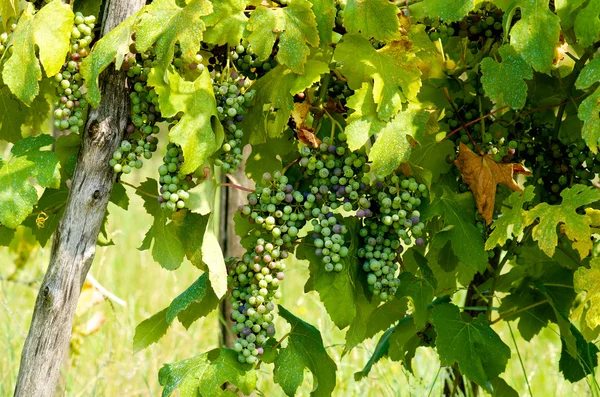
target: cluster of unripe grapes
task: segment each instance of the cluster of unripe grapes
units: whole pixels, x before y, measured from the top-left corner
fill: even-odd
[[[12,33],[13,33],[17,26],[17,21],[15,18],[11,18],[8,22],[7,27],[7,31],[1,33],[0,36],[0,57],[2,56],[7,49],[8,42]]]
[[[233,345],[234,350],[239,353],[238,358],[240,362],[254,364],[264,351],[263,347],[268,338],[275,335],[275,327],[273,323],[275,305],[273,300],[281,298],[279,286],[284,277],[285,264],[281,261],[287,257],[287,251],[281,248],[275,243],[267,242],[264,238],[259,238],[253,250],[244,254],[241,260],[231,262],[228,268],[228,281],[232,291],[230,298],[233,310],[229,318],[235,323],[232,330],[239,338]]]
[[[258,60],[247,40],[242,40],[239,45],[232,49],[230,53],[230,57],[233,61],[238,71],[248,78],[254,80],[261,77],[277,66],[277,61],[273,55],[264,61]]]
[[[186,201],[189,197],[190,184],[193,176],[180,173],[180,169],[184,159],[182,149],[177,145],[170,142],[167,146],[167,152],[163,159],[163,163],[159,168],[159,183],[161,184],[160,195],[158,198],[161,208],[170,210],[183,209],[186,205]]]
[[[83,117],[87,107],[82,91],[83,79],[80,73],[80,64],[83,58],[88,55],[91,43],[94,35],[93,30],[96,20],[94,16],[86,16],[85,18],[81,12],[75,13],[74,26],[71,32],[70,45],[70,49],[67,61],[59,73],[54,76],[57,99],[55,103],[54,118],[54,126],[60,131],[69,131],[76,134],[84,126],[84,121]]]
[[[246,90],[250,85],[250,81],[243,78],[234,71],[228,74],[213,71],[211,74],[213,82],[213,89],[217,105],[218,116],[225,130],[225,139],[215,163],[219,166],[226,172],[234,172],[241,163],[243,159],[242,150],[242,143],[243,131],[240,124],[243,120],[246,109],[252,102],[255,90]]]

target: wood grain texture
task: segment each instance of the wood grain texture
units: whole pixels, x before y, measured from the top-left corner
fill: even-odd
[[[67,351],[71,335],[74,314],[82,287],[95,255],[97,237],[103,221],[115,177],[108,163],[123,137],[129,115],[129,97],[124,74],[110,66],[100,77],[100,88],[104,98],[99,107],[91,112],[82,137],[83,141],[78,158],[64,215],[55,234],[49,265],[37,298],[31,324],[22,354],[18,378],[14,395],[20,397],[47,397],[55,394],[61,366]],[[103,36],[144,5],[144,0],[107,0],[102,28]]]

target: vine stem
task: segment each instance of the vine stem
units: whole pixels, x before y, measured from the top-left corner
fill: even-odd
[[[122,184],[133,188],[138,192],[143,195],[147,195],[146,196],[158,199],[159,198],[158,196],[145,191],[136,186],[125,181],[121,180],[120,183]]]
[[[253,193],[255,192],[255,190],[239,185],[232,183],[220,183],[216,185],[218,186],[231,187],[236,189]]]
[[[285,339],[289,336],[291,332],[287,332],[273,347],[273,349],[275,349],[280,346]],[[258,360],[256,364],[256,368],[258,368],[260,365],[262,361],[260,360]]]
[[[490,324],[494,324],[506,318],[522,312],[526,311],[543,304],[549,303],[549,302],[546,298],[545,300],[538,302],[535,303],[522,308],[505,314],[505,315],[499,317],[491,322]]]
[[[444,87],[443,90],[445,96],[448,101],[452,107],[461,124],[464,129],[470,140],[481,155],[483,155],[483,151],[481,149],[473,139],[466,126],[456,107],[456,106],[452,100],[446,87]]]

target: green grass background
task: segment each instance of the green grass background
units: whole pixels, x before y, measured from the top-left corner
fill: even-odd
[[[63,368],[61,382],[65,396],[159,396],[161,392],[157,374],[162,365],[202,353],[218,346],[219,319],[215,312],[196,323],[187,331],[176,321],[165,337],[147,349],[134,355],[132,351],[132,338],[137,324],[166,306],[198,277],[201,272],[186,261],[175,273],[164,270],[154,261],[149,253],[137,251],[151,222],[151,217],[144,212],[141,199],[133,194],[133,189],[127,188],[131,195],[130,208],[127,212],[111,204],[108,232],[116,245],[97,249],[91,273],[100,283],[127,303],[124,307],[105,301],[95,308],[105,314],[107,321],[98,332],[85,338],[79,354],[70,356]],[[336,330],[315,292],[304,294],[303,287],[308,275],[306,262],[291,261],[288,267],[281,304],[321,330],[325,345],[338,366],[336,396],[429,396],[440,396],[443,385],[443,371],[438,374],[439,362],[436,352],[429,348],[419,348],[414,361],[415,375],[408,373],[401,364],[384,359],[374,367],[368,378],[356,383],[352,374],[361,370],[374,350],[378,337],[367,341],[342,358],[345,331]],[[572,385],[559,374],[560,341],[556,326],[552,325],[528,343],[519,336],[513,323],[516,340],[514,345],[506,323],[493,326],[511,348],[512,356],[502,377],[523,396],[529,395],[524,373],[517,355],[518,347],[533,396],[598,396],[596,382],[590,377]],[[30,286],[0,280],[0,396],[12,396],[18,372],[22,346],[27,334],[38,285]],[[46,248],[37,250],[31,257],[27,266],[17,276],[23,280],[41,278],[48,263],[50,244]],[[272,381],[272,365],[262,365],[259,371],[258,395],[284,396],[282,389]],[[0,248],[0,275],[10,275],[14,270],[15,255]],[[136,185],[147,176],[153,176],[156,158],[135,176],[129,176],[125,179]],[[298,396],[308,396],[312,387],[312,375],[307,371]],[[285,324],[278,326],[279,337],[285,334]]]

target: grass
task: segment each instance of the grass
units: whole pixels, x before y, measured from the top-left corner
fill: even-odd
[[[166,271],[154,262],[149,252],[137,250],[152,219],[143,210],[141,199],[132,194],[129,213],[110,204],[109,233],[116,245],[98,248],[91,273],[105,287],[126,302],[125,308],[105,300],[93,309],[106,315],[106,323],[95,333],[84,338],[79,354],[70,356],[62,372],[61,383],[65,396],[160,396],[161,390],[156,374],[163,364],[183,359],[218,346],[218,318],[215,312],[194,324],[187,332],[177,321],[161,341],[134,355],[131,342],[136,324],[163,308],[199,276],[199,271],[187,261],[175,272]],[[377,337],[360,345],[345,357],[341,357],[345,332],[336,329],[314,293],[304,294],[303,285],[308,275],[306,263],[294,262],[288,268],[281,304],[320,329],[328,351],[338,366],[336,396],[435,396],[442,395],[443,371],[438,376],[439,360],[433,349],[419,348],[413,363],[415,373],[410,375],[401,364],[384,359],[374,367],[368,378],[360,382],[354,380],[353,374],[362,369],[376,345]],[[518,346],[533,396],[588,396],[596,394],[589,378],[572,385],[558,372],[560,340],[555,326],[544,330],[528,344],[519,336],[514,325],[516,348],[506,324],[496,324],[495,329],[512,350],[512,356],[502,377],[523,396],[529,396],[528,389],[516,350]],[[38,285],[30,286],[0,280],[0,396],[12,396],[17,377],[22,346],[27,334]],[[41,278],[48,262],[49,248],[35,251],[17,278],[24,280]],[[272,381],[272,365],[263,365],[259,371],[258,389],[266,396],[283,396],[283,390]],[[15,254],[0,248],[0,275],[7,275],[14,271]],[[308,396],[312,387],[312,376],[307,372],[298,396]],[[143,176],[127,180],[136,185],[156,168],[152,165],[144,167]],[[277,330],[280,336],[285,334],[285,325],[280,325]]]

